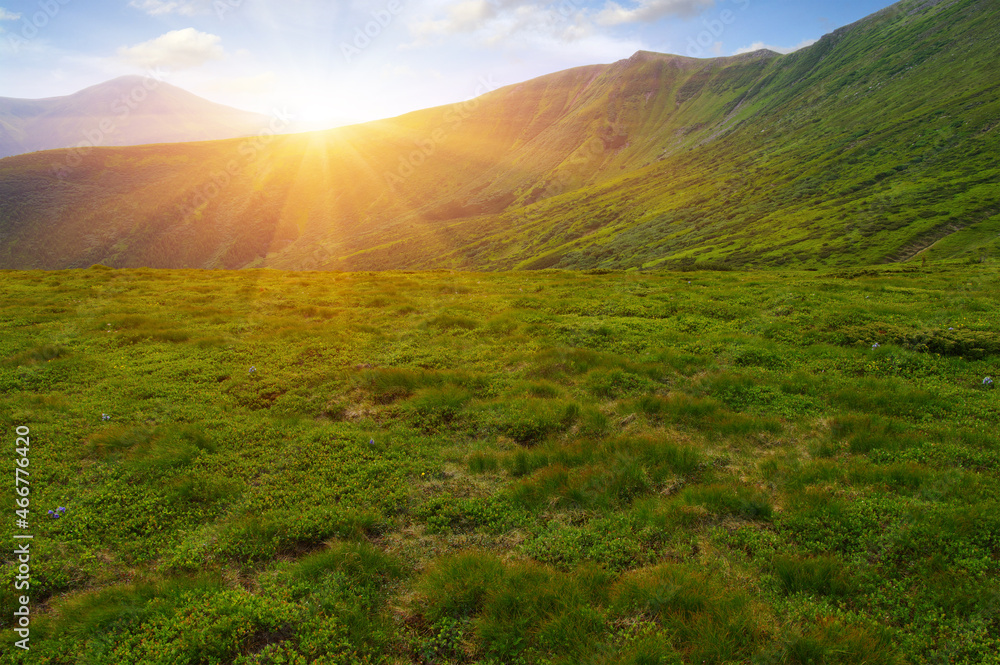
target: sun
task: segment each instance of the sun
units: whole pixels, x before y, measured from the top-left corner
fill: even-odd
[[[308,105],[300,108],[295,115],[295,120],[294,124],[295,128],[301,131],[316,131],[335,128],[346,123],[341,120],[336,112],[318,105]]]
[[[348,96],[341,90],[326,90],[312,88],[300,89],[295,102],[294,114],[296,128],[302,131],[314,131],[328,129],[360,122],[362,117],[357,106],[350,103]]]

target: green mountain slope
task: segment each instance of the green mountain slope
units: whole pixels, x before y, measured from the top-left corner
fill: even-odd
[[[642,52],[612,65],[577,68],[497,90],[469,102],[328,132],[194,144],[94,150],[66,169],[70,155],[59,151],[0,160],[0,267],[80,267],[98,262],[116,266],[324,269],[457,268],[625,268],[692,264],[824,266],[899,261],[927,252],[936,257],[1000,255],[1000,169],[997,165],[1000,88],[991,72],[1000,57],[1000,9],[987,0],[946,3],[906,0],[853,25],[839,29],[808,48],[783,57],[765,50],[737,57],[702,60]]]

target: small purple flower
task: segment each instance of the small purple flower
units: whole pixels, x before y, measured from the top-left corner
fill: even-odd
[[[46,512],[51,516],[53,516],[55,515],[54,511],[50,509]]]
[[[988,376],[983,379],[982,384],[986,387],[992,388],[994,386],[994,382],[992,378]]]
[[[57,508],[57,511],[61,513],[65,513],[67,509],[64,507],[61,506]]]
[[[107,414],[103,413],[101,417],[102,421],[107,421],[111,419],[111,416]]]
[[[872,346],[872,350],[875,350],[881,347],[879,343],[874,343]]]

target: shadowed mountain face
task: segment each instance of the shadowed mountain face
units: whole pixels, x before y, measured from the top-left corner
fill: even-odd
[[[80,145],[115,146],[222,139],[248,135],[257,131],[267,123],[266,117],[216,104],[151,77],[126,76],[90,87],[68,96],[36,100],[0,98],[0,157],[42,150],[76,147]]]
[[[203,143],[95,149],[79,156],[61,151],[0,160],[0,266],[13,268],[86,266],[97,262],[115,266],[318,269],[463,268],[467,269],[672,267],[698,265],[817,267],[906,260],[924,251],[940,257],[1000,253],[1000,130],[1000,90],[992,70],[1000,59],[1000,8],[990,0],[906,0],[785,57],[764,50],[736,57],[703,60],[643,52],[613,64],[577,68],[497,90],[468,102],[327,132]]]

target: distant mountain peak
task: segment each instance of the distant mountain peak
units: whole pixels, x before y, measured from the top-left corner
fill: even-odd
[[[149,76],[125,75],[87,87],[72,94],[42,99],[0,98],[0,158],[23,153],[76,146],[84,139],[101,146],[120,146],[156,143],[171,143],[233,138],[253,134],[266,125],[267,117],[212,102],[164,81]],[[111,127],[110,131],[100,130],[102,123]]]
[[[105,85],[129,84],[140,83],[150,80],[155,80],[159,81],[159,79],[155,79],[154,77],[131,74],[129,75],[123,75],[109,80],[103,83]],[[96,87],[102,84],[96,84],[98,85],[90,87]]]
[[[630,64],[635,64],[658,61],[666,61],[675,63],[679,66],[693,66],[697,64],[697,59],[679,55],[641,50],[638,51],[625,61]]]
[[[623,62],[629,64],[639,64],[649,62],[669,62],[680,68],[696,68],[702,63],[712,60],[734,62],[750,61],[760,59],[767,59],[781,56],[781,54],[769,49],[764,48],[753,51],[730,56],[718,56],[710,58],[696,58],[685,56],[641,50],[635,53]]]
[[[734,61],[749,61],[761,59],[768,59],[782,56],[782,54],[766,48],[762,48],[752,51],[738,54],[724,58],[724,59]]]

